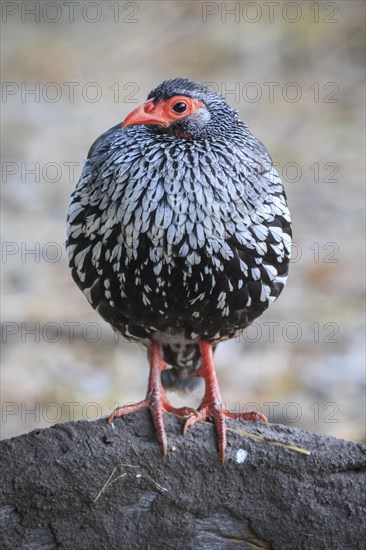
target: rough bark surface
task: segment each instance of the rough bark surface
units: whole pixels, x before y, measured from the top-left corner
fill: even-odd
[[[1,442],[0,548],[5,549],[49,550],[54,549],[122,550],[165,549],[183,550],[296,549],[365,549],[365,469],[366,447],[360,444],[277,425],[267,426],[228,420],[228,425],[238,431],[230,431],[225,465],[220,464],[213,427],[206,423],[197,424],[184,438],[181,434],[183,420],[166,415],[165,419],[169,442],[169,452],[164,460],[147,411],[140,412],[115,421],[114,428],[103,420],[62,424]],[[307,456],[270,443],[251,439],[238,432],[242,430],[309,450],[311,455]]]

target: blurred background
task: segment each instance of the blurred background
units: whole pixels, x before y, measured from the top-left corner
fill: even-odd
[[[120,341],[89,305],[71,278],[64,249],[65,223],[69,198],[79,177],[89,147],[96,137],[117,123],[146,98],[149,91],[166,78],[184,76],[205,83],[225,96],[256,136],[266,145],[284,181],[293,217],[295,243],[288,285],[278,301],[238,340],[221,344],[216,355],[217,372],[226,406],[234,411],[260,409],[270,420],[344,438],[361,440],[365,438],[364,273],[364,177],[365,173],[364,62],[364,3],[350,0],[346,2],[208,2],[170,0],[138,2],[2,2],[2,10],[2,324],[2,437],[10,437],[57,422],[108,415],[116,405],[143,399],[149,374],[145,352],[135,345]],[[172,402],[197,405],[201,395],[182,398],[172,396]]]

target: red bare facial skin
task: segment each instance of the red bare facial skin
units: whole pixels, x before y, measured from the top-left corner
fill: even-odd
[[[125,119],[122,124],[123,128],[130,125],[149,124],[154,124],[167,127],[174,122],[182,119],[192,114],[199,109],[205,106],[203,103],[196,99],[193,99],[186,96],[175,96],[167,100],[156,103],[154,99],[149,100],[131,112]],[[174,106],[185,103],[186,109],[182,112],[178,112],[174,111]]]

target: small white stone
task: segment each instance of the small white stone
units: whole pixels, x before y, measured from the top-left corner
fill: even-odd
[[[236,454],[236,460],[238,464],[245,463],[243,462],[247,459],[248,453],[248,452],[242,449],[239,449]]]

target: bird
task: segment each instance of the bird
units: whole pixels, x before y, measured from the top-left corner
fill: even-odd
[[[138,343],[147,349],[150,369],[146,398],[138,403],[121,406],[110,414],[109,421],[144,408],[149,408],[164,457],[168,447],[163,413],[171,413],[185,417],[183,434],[198,421],[209,419],[215,424],[221,461],[225,461],[226,417],[268,422],[265,416],[257,412],[233,413],[225,408],[220,392],[212,356],[219,343],[237,337],[277,299],[287,280],[291,248],[291,219],[282,182],[265,147],[239,118],[238,111],[230,106],[223,97],[208,87],[183,77],[167,79],[152,90],[145,101],[116,125],[97,138],[91,147],[75,190],[71,196],[67,220],[67,250],[72,277],[91,305],[111,327],[129,341]],[[204,396],[198,408],[171,406],[166,392],[174,390],[185,393],[193,390],[203,378],[205,385]]]

